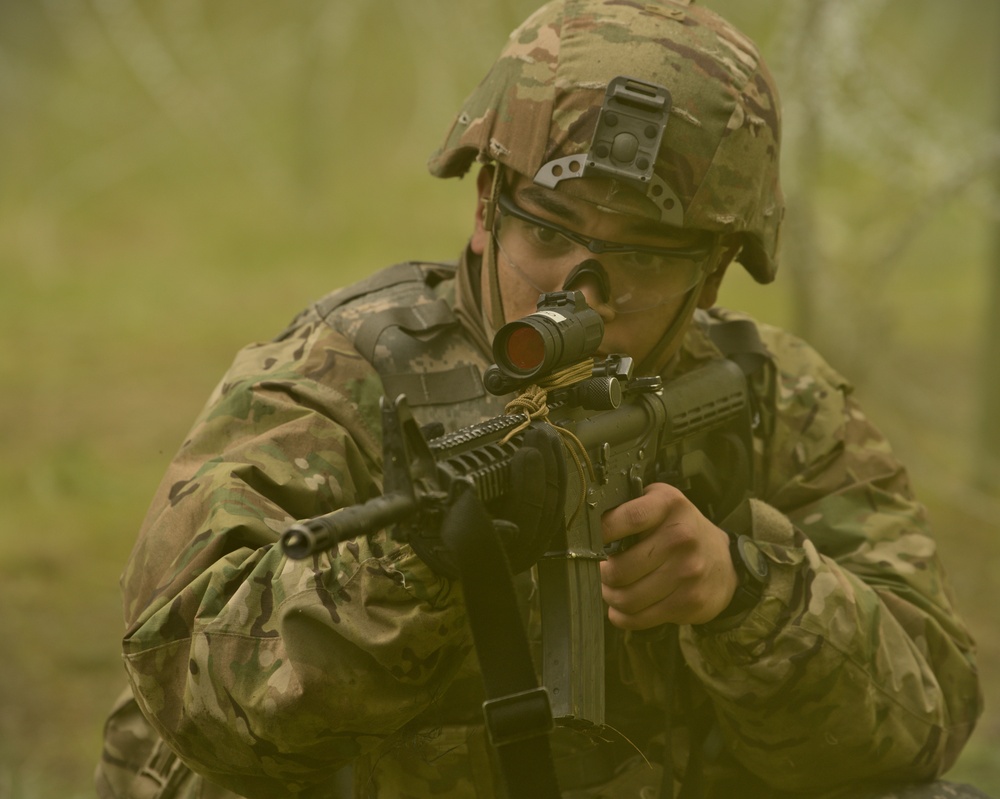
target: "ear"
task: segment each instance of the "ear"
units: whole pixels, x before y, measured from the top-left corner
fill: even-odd
[[[711,308],[716,304],[720,288],[728,267],[740,252],[741,245],[737,242],[726,243],[719,259],[719,266],[709,275],[701,289],[698,302],[698,307],[706,310]]]
[[[484,255],[492,231],[486,229],[484,224],[486,206],[492,187],[494,166],[487,165],[482,167],[477,176],[477,198],[474,230],[470,240],[470,248],[473,253],[480,256]]]

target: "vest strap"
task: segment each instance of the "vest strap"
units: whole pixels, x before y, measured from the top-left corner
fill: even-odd
[[[410,406],[421,406],[472,400],[486,395],[479,369],[472,365],[464,365],[448,370],[424,373],[409,373],[381,374],[386,396],[393,398],[405,393]]]
[[[358,331],[355,341],[355,345],[359,352],[370,362],[374,361],[376,343],[384,331],[391,327],[397,327],[409,334],[425,333],[447,325],[456,323],[456,318],[445,300],[439,299],[433,302],[407,306],[397,306],[375,314],[365,321]]]
[[[424,282],[424,273],[416,263],[410,262],[403,262],[379,271],[350,286],[334,292],[316,304],[316,311],[321,317],[325,318],[338,307],[367,294],[387,288],[404,282]]]
[[[748,378],[753,377],[761,371],[770,360],[767,351],[760,338],[756,325],[748,319],[737,319],[723,320],[711,314],[712,320],[707,329],[710,338],[723,355],[736,363]]]

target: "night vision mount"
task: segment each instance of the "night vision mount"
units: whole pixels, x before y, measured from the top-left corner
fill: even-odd
[[[552,160],[543,165],[533,178],[535,183],[553,189],[563,180],[584,177],[611,177],[633,186],[648,197],[659,209],[662,223],[682,228],[684,220],[683,207],[677,194],[654,170],[672,105],[671,93],[663,86],[620,75],[609,83],[589,151],[585,154],[571,155]]]

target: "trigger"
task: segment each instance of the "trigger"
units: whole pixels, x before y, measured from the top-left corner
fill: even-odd
[[[637,466],[633,465],[630,470],[629,475],[629,488],[630,498],[634,499],[642,496],[644,492],[644,484]]]
[[[609,544],[604,547],[604,551],[606,555],[611,556],[617,555],[624,552],[638,542],[638,535],[634,534]],[[633,465],[629,473],[628,482],[630,499],[634,499],[643,495],[644,489],[644,485],[641,477],[638,472],[638,467]]]

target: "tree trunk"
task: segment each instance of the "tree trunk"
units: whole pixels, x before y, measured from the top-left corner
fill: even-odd
[[[979,407],[979,417],[974,445],[976,456],[976,482],[984,489],[994,489],[1000,487],[1000,218],[994,213],[992,235],[992,253],[987,266],[989,274],[986,290],[985,321],[981,345],[981,377]],[[1000,196],[1000,157],[993,160],[993,177],[996,196]],[[1000,91],[996,91],[995,101],[996,129],[1000,136]],[[1000,56],[993,67],[995,75],[1000,79]],[[1000,85],[999,80],[993,84],[995,92]]]
[[[816,197],[823,145],[820,100],[807,90],[800,94],[802,126],[794,151],[796,182],[788,199],[789,212],[784,231],[783,258],[787,262],[794,304],[793,328],[796,333],[817,346],[822,346],[818,302],[818,276],[821,270],[822,256],[818,239]],[[815,69],[815,42],[822,34],[826,0],[818,0],[810,5],[796,47],[796,71],[803,85],[808,84],[806,77]]]

